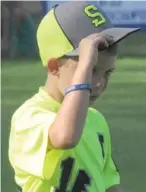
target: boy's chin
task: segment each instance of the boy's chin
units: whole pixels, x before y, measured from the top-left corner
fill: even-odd
[[[93,107],[95,102],[91,101],[90,100],[89,107]]]
[[[89,105],[90,107],[94,106],[95,102],[96,104],[97,98],[96,100],[92,101],[94,100],[90,100]]]
[[[91,107],[94,106],[97,100],[102,94],[101,95],[94,97],[90,98],[89,106]]]

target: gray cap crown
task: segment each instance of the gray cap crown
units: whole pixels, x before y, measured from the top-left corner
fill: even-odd
[[[139,28],[117,28],[113,27],[109,19],[103,10],[98,6],[98,7],[94,5],[89,1],[90,2],[76,1],[68,2],[66,2],[55,7],[55,12],[54,12],[57,22],[67,38],[75,49],[71,52],[67,53],[64,55],[73,56],[77,56],[78,54],[78,50],[79,42],[85,37],[92,34],[102,32],[105,34],[112,36],[114,41],[111,45],[120,41],[124,38],[133,33],[140,30]],[[88,14],[84,11],[88,8]],[[103,50],[98,50],[100,51],[104,50],[102,49]],[[99,22],[102,21],[101,23]]]
[[[101,20],[100,16],[98,16],[95,18],[89,17],[85,12],[85,8],[92,4],[90,2],[86,2],[80,1],[79,2],[75,1],[76,2],[68,2],[61,4],[55,8],[55,15],[58,22],[58,23],[64,32],[68,39],[72,44],[75,47],[73,48],[77,48],[79,43],[81,39],[91,34],[103,31],[105,29],[112,27],[112,26],[108,18],[102,10],[98,7],[97,6],[98,12],[102,14],[106,20],[106,22],[97,27],[91,22],[96,19]],[[91,10],[93,15],[97,13],[97,10]]]

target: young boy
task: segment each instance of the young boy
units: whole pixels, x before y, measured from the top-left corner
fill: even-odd
[[[42,61],[49,73],[45,86],[40,88],[38,93],[23,104],[13,115],[9,146],[9,156],[11,164],[15,171],[15,179],[20,191],[27,192],[120,192],[120,177],[112,159],[110,135],[107,123],[102,115],[97,111],[90,107],[106,88],[110,74],[114,70],[117,51],[116,43],[129,34],[140,30],[136,29],[113,28],[104,12],[100,9],[89,3],[75,1],[62,4],[53,8],[42,20],[38,28],[37,34],[38,44]]]

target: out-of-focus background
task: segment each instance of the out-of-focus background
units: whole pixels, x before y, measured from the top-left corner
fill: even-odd
[[[121,181],[124,192],[145,192],[146,188],[146,154],[145,150],[146,142],[145,136],[146,132],[146,53],[146,23],[141,25],[142,31],[130,36],[120,44],[119,58],[117,59],[116,70],[112,77],[108,87],[103,97],[98,100],[95,107],[102,112],[106,119],[108,120],[111,131],[113,144],[113,153],[121,174]],[[16,189],[14,179],[14,174],[8,160],[8,142],[10,127],[11,117],[15,110],[26,100],[38,91],[38,87],[44,84],[47,73],[43,68],[39,57],[36,39],[36,29],[43,15],[49,6],[46,2],[34,1],[1,1],[1,40],[2,74],[1,78],[2,86],[2,99],[1,103],[2,109],[2,128],[1,133],[2,155],[2,163],[1,167],[2,173],[2,192],[16,192]],[[146,2],[143,6],[143,12],[138,13],[133,11],[119,16],[120,11],[116,20],[120,22],[123,17],[125,22],[131,19],[136,20],[137,26],[142,21],[146,20]],[[105,2],[101,2],[101,6],[105,7],[111,6],[112,9],[117,5],[117,10],[121,7],[121,12],[123,11],[123,7],[119,4],[123,1],[111,1],[108,6]],[[115,15],[113,10],[111,17],[114,19]],[[55,2],[50,2],[51,7]],[[134,6],[135,1],[131,2]]]

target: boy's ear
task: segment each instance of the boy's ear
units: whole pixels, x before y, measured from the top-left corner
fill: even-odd
[[[48,60],[48,72],[55,76],[59,76],[59,71],[60,61],[59,60],[55,58],[52,58]]]

